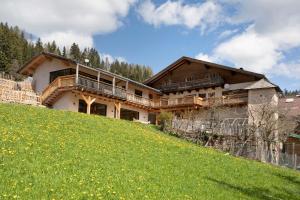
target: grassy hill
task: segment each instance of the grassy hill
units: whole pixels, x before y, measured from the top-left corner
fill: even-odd
[[[23,199],[110,199],[300,199],[300,174],[294,171],[240,158],[231,157],[212,149],[200,147],[173,137],[162,134],[153,127],[136,123],[77,113],[65,112],[27,106],[0,104],[0,125],[1,137],[0,146],[1,150],[0,173],[0,199],[10,199],[14,198]]]

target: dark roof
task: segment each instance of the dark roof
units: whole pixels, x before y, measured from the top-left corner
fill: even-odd
[[[96,71],[99,71],[105,74],[109,75],[114,76],[122,80],[124,80],[132,83],[139,86],[152,90],[158,93],[161,93],[161,91],[144,84],[130,79],[119,75],[102,69],[97,68],[93,68],[82,64],[78,63],[74,60],[60,56],[59,55],[47,52],[43,52],[36,56],[35,56],[21,67],[18,71],[18,73],[23,73],[29,65],[41,56],[42,56],[59,59],[60,60],[62,60],[71,64],[77,65],[78,64],[83,67]]]
[[[155,75],[145,81],[144,80],[144,84],[150,84],[159,79],[168,72],[172,70],[178,66],[179,65],[185,62],[190,62],[203,64],[208,65],[211,67],[213,67],[226,70],[233,71],[235,72],[244,74],[254,76],[260,79],[264,78],[266,79],[265,75],[245,70],[241,68],[240,69],[226,66],[218,64],[205,61],[184,56],[182,57],[171,64],[167,67],[162,70]]]

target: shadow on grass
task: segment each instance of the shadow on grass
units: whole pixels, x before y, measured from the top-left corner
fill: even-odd
[[[226,182],[222,180],[218,180],[213,178],[207,177],[207,180],[217,184],[221,187],[235,191],[243,194],[251,198],[251,199],[270,200],[299,200],[300,198],[299,194],[297,191],[293,191],[286,188],[273,187],[272,190],[264,188],[258,187],[245,187],[239,186]]]
[[[294,184],[299,185],[299,192],[300,194],[300,174],[299,172],[299,177],[294,176],[284,175],[276,173],[274,173],[272,174],[282,179],[291,183],[292,184]]]

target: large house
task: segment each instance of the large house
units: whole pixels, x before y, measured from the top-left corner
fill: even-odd
[[[203,113],[217,102],[219,106],[236,111],[228,117],[239,117],[248,118],[247,109],[263,102],[271,103],[277,106],[279,87],[273,84],[262,74],[247,71],[242,68],[238,69],[186,57],[182,57],[143,83],[137,82],[121,76],[101,69],[97,69],[77,63],[73,60],[69,59],[53,54],[44,52],[35,57],[22,67],[19,72],[24,75],[32,76],[34,89],[41,97],[42,104],[54,109],[58,109],[91,114],[103,115],[108,117],[139,121],[144,122],[156,123],[157,114],[163,111],[168,111],[176,113],[184,112],[186,110],[197,110]]]

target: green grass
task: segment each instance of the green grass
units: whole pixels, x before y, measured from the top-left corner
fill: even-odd
[[[102,199],[227,199],[300,199],[300,176],[299,172],[253,161],[229,156],[215,150],[201,147],[161,133],[154,127],[121,120],[116,120],[103,117],[31,107],[18,105],[0,104],[1,157],[0,168],[0,199]]]

